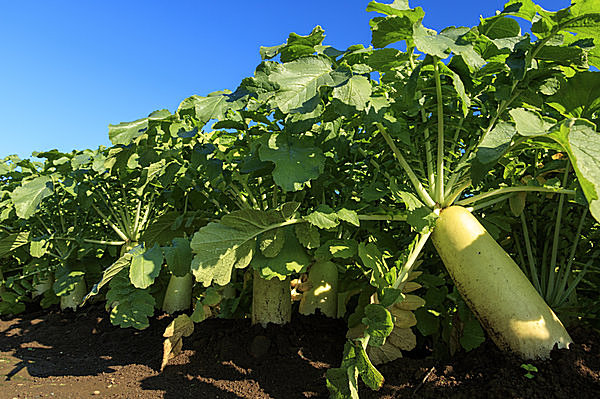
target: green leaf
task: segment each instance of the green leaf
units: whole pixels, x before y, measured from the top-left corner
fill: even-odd
[[[354,110],[359,111],[364,110],[371,95],[371,82],[364,76],[360,75],[358,76],[354,76],[342,85],[336,86],[333,90],[333,99],[338,101],[342,104]]]
[[[569,19],[569,20],[560,24],[560,30],[565,31],[577,33],[583,35],[590,36],[596,39],[600,37],[598,33],[600,29],[600,11],[597,7],[593,13],[586,14],[584,15],[580,15],[576,18]],[[588,0],[588,3],[590,3],[595,0]]]
[[[138,289],[133,286],[130,281],[125,270],[123,270],[114,276],[110,282],[108,291],[106,295],[107,308],[111,308],[110,315],[110,320],[113,325],[117,325],[123,328],[132,327],[140,330],[149,327],[149,322],[148,318],[154,314],[155,301],[152,295],[146,290]]]
[[[181,213],[177,211],[171,211],[173,212],[168,212],[154,219],[144,231],[140,239],[146,246],[153,246],[154,244],[163,245],[168,245],[175,237],[182,237],[186,233],[190,234],[206,223],[201,219],[192,219],[192,226],[185,226],[177,222],[181,219]]]
[[[478,28],[479,33],[484,35],[491,39],[499,39],[516,37],[520,35],[521,31],[519,23],[514,19],[502,15],[498,15],[493,17],[482,19]]]
[[[362,322],[366,327],[365,332],[370,335],[369,345],[378,347],[383,345],[386,339],[392,331],[394,326],[392,315],[386,308],[379,304],[368,304],[364,310],[365,316],[362,320]]]
[[[538,6],[531,0],[509,0],[504,6],[504,8],[501,14],[517,16],[523,18],[527,20],[532,21],[536,14],[538,10]]]
[[[315,251],[315,257],[320,260],[328,260],[332,258],[342,258],[346,259],[351,258],[358,254],[358,245],[357,241],[350,239],[344,240],[341,239],[337,240],[329,240],[320,247]]]
[[[339,219],[337,213],[333,209],[326,205],[319,205],[314,211],[303,218],[309,222],[320,229],[330,229],[336,227],[339,223]]]
[[[285,242],[281,250],[276,257],[268,258],[258,252],[252,260],[252,265],[254,269],[259,271],[260,276],[265,279],[269,280],[273,278],[277,278],[284,281],[288,276],[294,273],[300,273],[305,271],[310,263],[311,259],[296,238],[291,228],[282,229],[285,233]]]
[[[365,350],[362,345],[356,345],[356,366],[362,381],[364,382],[366,386],[373,390],[379,390],[383,386],[384,382],[384,378],[382,374],[374,367],[369,358]]]
[[[163,248],[164,256],[169,270],[176,276],[183,277],[191,271],[191,263],[193,256],[191,249],[189,240],[184,238],[173,238],[171,246]]]
[[[236,110],[240,108],[241,104],[233,99],[229,91],[220,91],[218,92],[210,93],[207,97],[203,97],[195,95],[188,98],[183,101],[178,108],[178,112],[185,113],[191,111],[196,118],[205,123],[212,119],[222,120],[225,119],[226,113],[231,109]]]
[[[591,213],[597,221],[600,221],[600,134],[595,129],[595,125],[583,119],[574,119],[562,125],[559,130],[553,132],[549,136],[560,144],[568,154],[574,169],[578,178],[579,183],[588,201]]]
[[[408,2],[408,0],[394,0],[392,4],[380,3],[376,1],[372,1],[367,5],[366,12],[378,12],[384,14],[388,16],[403,16],[405,11],[410,9]]]
[[[476,156],[478,161],[483,164],[495,164],[506,151],[509,147],[515,134],[518,132],[514,124],[502,121],[497,123],[495,127],[486,135],[478,147]]]
[[[417,323],[416,327],[423,336],[427,336],[432,335],[440,331],[440,322],[439,317],[437,317],[427,309],[423,308],[419,308],[414,312],[417,319]]]
[[[117,125],[109,124],[109,138],[113,145],[126,145],[130,144],[132,140],[143,134],[148,130],[150,121],[163,119],[171,115],[168,110],[161,110],[153,113],[148,117],[131,122],[122,122]]]
[[[318,229],[313,225],[309,223],[300,223],[295,225],[295,230],[296,236],[299,241],[305,248],[310,249],[318,248],[320,244],[320,234]]]
[[[85,297],[82,302],[82,305],[91,297],[98,294],[101,288],[112,280],[112,278],[122,271],[130,266],[133,255],[129,253],[126,253],[116,261],[104,270],[100,281],[94,285],[89,293]]]
[[[375,1],[371,1],[367,7],[367,11],[372,11],[381,13],[388,16],[384,18],[380,17],[373,18],[370,22],[372,33],[372,43],[374,47],[381,48],[393,43],[405,40],[410,48],[413,42],[413,26],[418,22],[422,20],[425,14],[421,7],[410,9],[406,0],[397,0],[390,4],[379,3]]]
[[[358,214],[354,211],[343,208],[336,212],[339,219],[358,227],[360,226],[360,222],[358,216]]]
[[[400,190],[394,182],[391,186],[395,199],[404,203],[408,211],[407,218],[407,223],[413,227],[418,232],[424,234],[434,227],[438,216],[429,208],[424,205],[414,194]]]
[[[27,306],[19,300],[19,295],[8,291],[4,291],[0,293],[0,315],[15,315],[24,312]]]
[[[0,258],[1,258],[18,248],[29,243],[30,232],[19,232],[10,234],[0,239]]]
[[[242,268],[248,266],[255,250],[257,236],[259,231],[243,231],[218,223],[211,223],[196,232],[192,238],[191,247],[195,255],[191,265],[192,271],[197,281],[202,283],[206,287],[210,286],[214,280],[215,284],[223,285],[229,284],[231,277],[233,267]]]
[[[356,364],[355,345],[351,342],[346,342],[344,349],[344,354],[341,367],[328,369],[326,373],[326,384],[330,394],[330,399],[359,399],[358,388],[358,371]]]
[[[382,295],[380,295],[380,304],[385,307],[388,308],[397,302],[404,297],[401,289],[396,289],[391,287],[387,287],[382,289]]]
[[[76,270],[70,270],[64,267],[59,268],[55,275],[55,281],[53,285],[53,289],[57,296],[65,296],[69,294],[81,280],[85,274],[85,272]]]
[[[473,71],[480,68],[485,64],[485,60],[475,51],[472,44],[466,43],[461,39],[463,35],[469,32],[469,28],[463,27],[456,28],[452,27],[447,28],[438,34],[434,30],[428,29],[418,23],[414,28],[414,38],[415,44],[419,51],[443,59],[447,58],[452,53],[461,56],[469,68]]]
[[[204,227],[194,234],[191,244],[192,251],[196,254],[192,262],[192,271],[197,281],[202,282],[205,287],[210,286],[213,281],[221,286],[229,283],[233,267],[244,268],[248,266],[256,250],[256,238],[262,233],[281,227],[286,220],[285,216],[292,216],[297,208],[297,203],[286,203],[279,210],[267,211],[262,211],[250,209],[235,211],[223,217],[219,223],[211,223]]]
[[[319,91],[323,86],[335,87],[345,82],[351,77],[349,71],[333,71],[331,60],[323,56],[311,56],[301,58],[285,64],[275,64],[269,73],[267,78],[270,86],[278,87],[269,101],[272,106],[280,109],[283,113],[298,112],[305,112],[313,110],[320,95]]]
[[[463,116],[467,117],[471,104],[471,100],[468,94],[466,93],[464,85],[460,76],[449,68],[444,64],[440,62],[440,70],[445,74],[449,75],[451,78],[455,89],[461,100],[462,110]]]
[[[435,226],[436,221],[438,217],[431,209],[425,206],[423,206],[413,210],[409,210],[406,221],[409,225],[415,229],[415,231],[421,234],[424,234],[432,230]]]
[[[152,248],[136,251],[133,256],[129,272],[129,276],[132,284],[137,288],[143,289],[148,287],[153,283],[155,278],[159,275],[163,260],[163,254],[161,249],[156,243]]]
[[[587,51],[575,46],[552,46],[546,45],[539,50],[536,55],[536,59],[544,61],[547,61],[562,65],[579,69],[586,69],[589,67],[588,62]]]
[[[270,161],[275,163],[275,168],[272,173],[275,183],[279,185],[284,191],[297,191],[302,189],[311,179],[315,179],[323,173],[325,158],[321,150],[317,147],[313,146],[305,140],[281,134],[272,134],[266,142],[259,148],[259,156],[262,161]]]
[[[509,206],[513,215],[519,217],[522,213],[525,208],[526,202],[527,193],[525,192],[519,192],[521,193],[517,193],[509,198]]]
[[[282,228],[270,230],[262,234],[259,241],[259,246],[260,250],[265,257],[270,258],[276,257],[280,252],[284,246],[286,237],[286,231]]]
[[[22,184],[20,187],[15,188],[11,194],[11,199],[13,203],[18,217],[25,219],[27,219],[35,213],[42,200],[53,194],[54,191],[51,177],[45,176],[39,176]]]
[[[515,122],[517,132],[523,136],[535,136],[547,133],[552,128],[553,124],[546,122],[539,113],[522,108],[510,109],[509,113]]]
[[[35,240],[31,241],[30,246],[30,252],[31,256],[36,258],[40,258],[46,254],[47,252],[48,241],[43,239],[39,239],[41,240]]]
[[[382,254],[374,243],[370,243],[366,244],[361,242],[358,246],[358,254],[364,266],[368,269],[372,270],[370,284],[378,288],[383,288],[389,285],[385,278],[385,274],[389,271]]]
[[[218,288],[213,287],[209,287],[204,293],[204,297],[202,301],[203,304],[206,305],[211,306],[215,306],[221,302],[222,298],[222,296],[217,289]]]
[[[316,26],[308,36],[302,36],[291,32],[286,43],[287,44],[270,47],[260,47],[260,54],[262,59],[270,59],[275,57],[279,54],[281,54],[281,61],[285,63],[292,61],[304,56],[310,55],[315,53],[316,49],[323,41],[325,36],[323,30],[320,26]]]
[[[513,138],[517,133],[516,126],[512,123],[500,121],[496,125],[484,138],[477,148],[476,157],[471,165],[471,177],[474,184],[478,184],[489,170],[493,168],[498,161],[508,150],[512,142]]]
[[[600,96],[597,94],[600,93],[600,73],[591,71],[576,74],[565,83],[563,83],[558,91],[548,99],[547,105],[551,106],[563,115],[567,117],[586,118],[591,118],[593,114],[600,109]]]
[[[207,319],[207,315],[205,312],[203,304],[201,300],[197,300],[196,303],[194,310],[190,318],[194,323],[200,323],[205,320]]]
[[[283,204],[277,208],[281,216],[284,220],[288,220],[294,217],[301,204],[299,202],[295,202],[291,201],[293,202],[287,202]]]
[[[460,338],[460,344],[467,352],[480,346],[485,340],[485,335],[479,323],[476,319],[472,319],[468,320],[464,323],[462,334]]]

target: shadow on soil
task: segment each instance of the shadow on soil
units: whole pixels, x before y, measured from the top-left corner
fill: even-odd
[[[340,362],[343,349],[345,327],[343,322],[317,317],[296,317],[289,326],[270,326],[266,329],[250,325],[248,320],[210,320],[198,326],[186,351],[179,357],[172,360],[163,373],[142,380],[143,389],[165,389],[165,399],[201,397],[238,398],[317,398],[328,397],[325,381],[325,373],[328,368],[334,367]]]
[[[49,313],[40,311],[6,321],[0,321],[0,352],[13,352],[11,356],[20,360],[12,369],[0,378],[7,380],[24,368],[31,377],[68,376],[85,376],[114,371],[114,367],[135,363],[142,364],[154,369],[160,368],[160,360],[156,353],[162,349],[162,332],[168,323],[168,318],[153,320],[153,327],[143,331],[116,328],[110,324],[105,310],[101,306],[93,305],[83,309],[80,313],[53,311]]]

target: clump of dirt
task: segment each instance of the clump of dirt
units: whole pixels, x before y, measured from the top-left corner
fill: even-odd
[[[78,313],[32,312],[15,318],[0,320],[0,399],[25,398],[52,396],[62,398],[100,397],[105,398],[272,398],[328,398],[325,382],[325,371],[340,364],[347,326],[342,321],[316,316],[295,316],[288,326],[251,326],[249,320],[211,319],[197,325],[193,335],[185,340],[182,354],[171,360],[163,373],[159,373],[164,329],[171,320],[166,314],[153,319],[148,329],[141,331],[111,326],[104,308],[92,304]],[[575,329],[571,333],[576,343],[570,350],[553,350],[550,360],[531,362],[538,370],[528,378],[520,360],[502,353],[489,341],[471,352],[458,354],[447,362],[423,356],[424,352],[412,352],[407,357],[379,367],[387,381],[378,393],[361,386],[361,398],[394,398],[407,397],[430,398],[600,398],[600,336],[595,332]]]

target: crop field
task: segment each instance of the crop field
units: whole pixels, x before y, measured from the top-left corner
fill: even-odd
[[[160,109],[139,120],[109,125],[110,148],[35,152],[30,160],[11,155],[0,160],[0,399],[49,397],[166,398],[320,398],[343,399],[416,397],[531,398],[600,398],[600,0],[580,0],[559,11],[549,11],[529,0],[509,0],[502,10],[471,27],[450,26],[438,32],[422,25],[425,11],[402,0],[391,3],[369,2],[371,44],[338,49],[319,25],[307,35],[292,33],[281,45],[259,48],[262,61],[235,89],[184,98],[175,112]]]

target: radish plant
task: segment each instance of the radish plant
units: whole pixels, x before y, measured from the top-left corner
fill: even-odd
[[[285,45],[261,49],[264,59],[280,56],[281,62],[264,61],[253,77],[244,81],[240,89],[252,92],[255,99],[292,118],[307,120],[307,135],[326,130],[332,124],[335,128],[329,137],[344,134],[357,146],[350,150],[387,180],[385,185],[374,184],[374,201],[391,195],[417,235],[393,288],[405,283],[414,263],[430,237],[465,300],[499,346],[527,358],[547,357],[553,346],[567,347],[571,340],[563,326],[517,266],[471,214],[521,192],[547,192],[574,196],[577,191],[567,187],[532,184],[494,187],[493,167],[530,148],[543,148],[566,153],[577,176],[578,188],[585,196],[592,217],[600,219],[598,191],[600,187],[598,133],[595,121],[599,98],[593,90],[598,74],[587,69],[599,65],[594,41],[597,37],[598,4],[585,0],[558,12],[549,12],[531,2],[508,2],[502,11],[473,28],[451,27],[438,33],[423,26],[423,9],[409,7],[407,0],[387,4],[372,1],[367,9],[385,15],[371,20],[373,49],[355,45],[344,52],[322,45],[323,33],[318,27],[308,36],[292,35]],[[353,345],[347,352],[345,367],[349,380],[332,382],[332,390],[343,396],[354,391],[357,370],[366,371],[364,359]],[[523,33],[514,16],[530,21],[535,40]],[[386,46],[404,41],[405,52]],[[388,166],[391,157],[398,163],[396,169]]]
[[[503,10],[471,27],[450,27],[437,32],[423,26],[424,10],[410,7],[407,0],[395,0],[392,4],[370,1],[366,10],[381,14],[371,20],[372,46],[354,45],[343,51],[323,44],[324,32],[319,26],[306,36],[291,33],[285,44],[261,48],[262,64],[234,90],[186,98],[174,114],[162,109],[141,120],[109,126],[112,147],[62,154],[55,151],[40,154],[47,161],[37,164],[12,158],[0,165],[0,280],[17,279],[33,258],[46,261],[54,275],[53,289],[63,297],[78,290],[88,258],[106,267],[87,297],[97,295],[104,286],[112,323],[144,329],[157,306],[171,313],[186,309],[194,296],[198,299],[192,317],[181,316],[168,327],[163,367],[196,323],[212,315],[251,315],[254,324],[285,323],[291,319],[292,299],[300,299],[299,312],[347,318],[349,330],[341,367],[327,371],[332,398],[358,398],[358,379],[377,390],[384,378],[373,366],[397,358],[415,345],[414,325],[425,302],[415,290],[419,289],[417,264],[435,255],[422,253],[434,248],[467,305],[499,347],[527,359],[548,356],[553,346],[567,347],[572,339],[547,303],[560,306],[576,284],[594,284],[555,270],[562,258],[568,271],[578,250],[577,237],[589,220],[600,221],[600,135],[598,131],[599,93],[599,52],[600,2],[583,0],[552,13],[528,0],[508,1]],[[540,261],[546,273],[536,281],[534,250],[525,228],[532,211],[522,200],[525,195],[554,195],[558,205],[544,212],[556,212],[549,259]],[[508,202],[521,220],[526,255],[518,256],[528,267],[530,280],[487,230],[495,207]],[[520,179],[519,169],[537,168],[538,161],[527,156],[535,150],[564,163],[564,177],[556,180]],[[586,207],[572,246],[561,256],[560,230],[566,201],[578,201]],[[2,284],[0,312],[19,311],[35,285],[23,278],[31,287],[18,286],[25,296]],[[530,33],[523,33],[515,17],[531,22]],[[17,262],[16,272],[5,265]],[[469,320],[472,332],[479,326]]]

